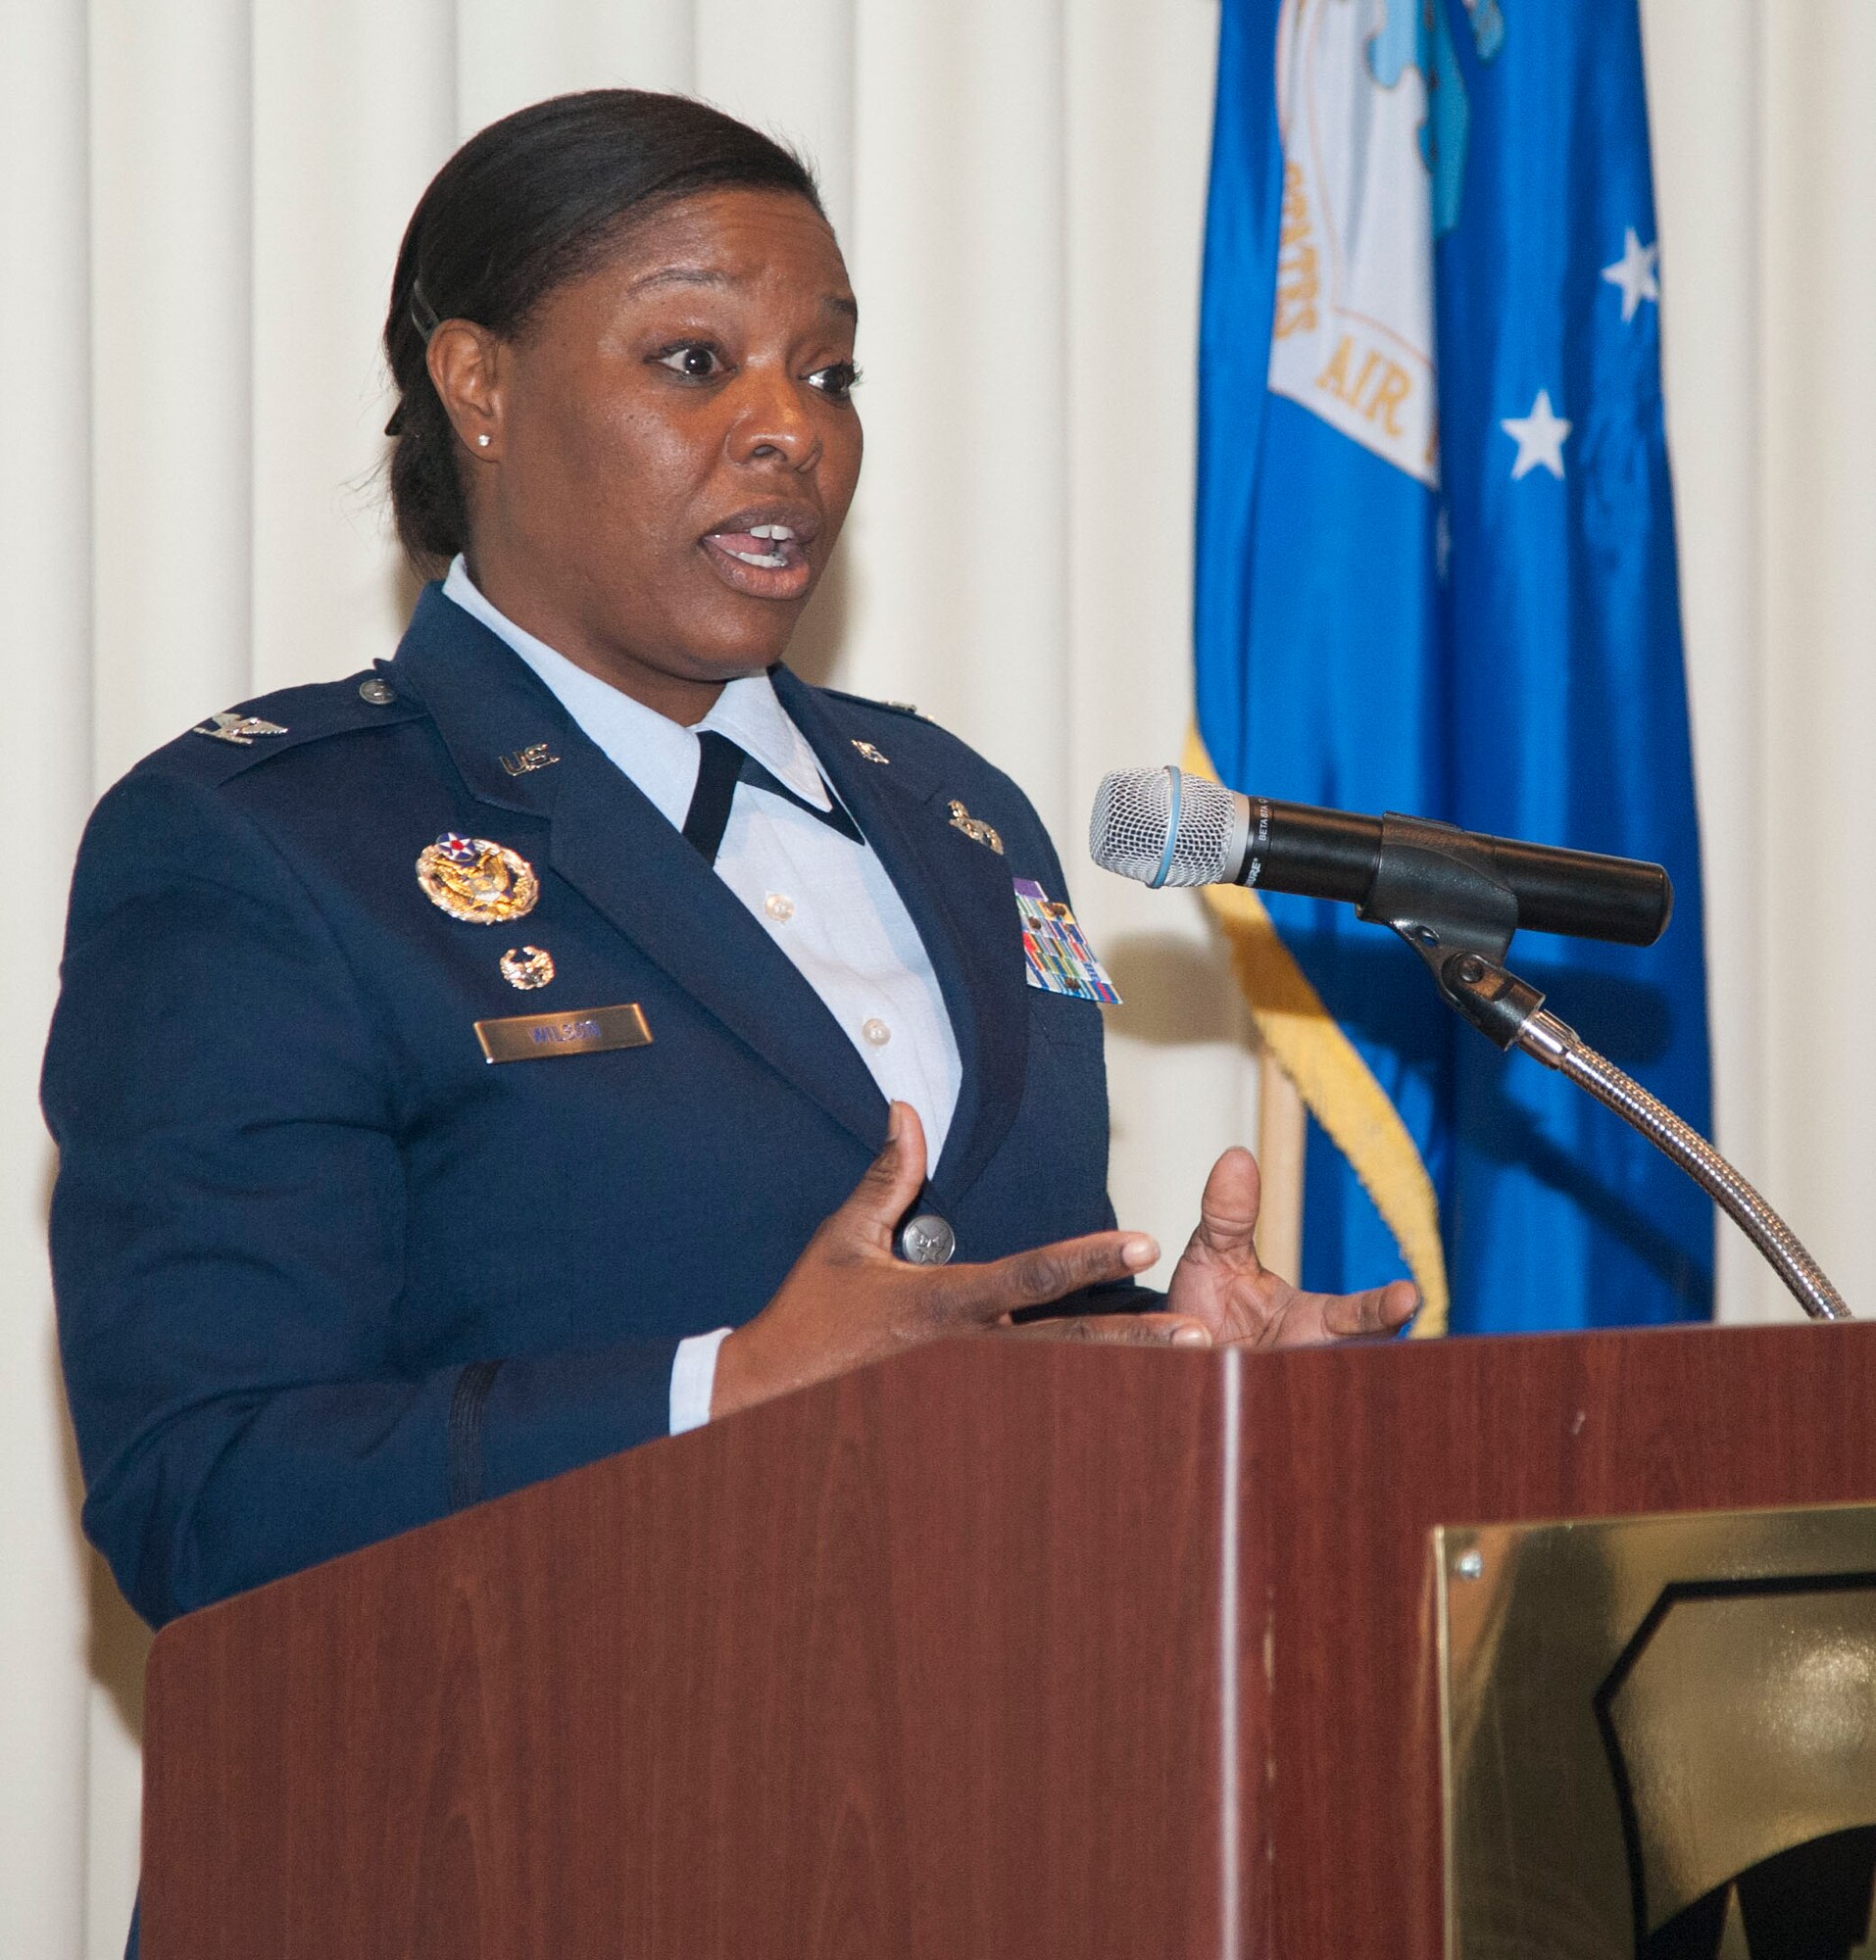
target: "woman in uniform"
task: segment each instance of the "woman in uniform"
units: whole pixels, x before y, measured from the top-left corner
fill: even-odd
[[[1012,1313],[1090,1339],[1275,1345],[1393,1331],[1413,1307],[1406,1285],[1339,1298],[1297,1293],[1256,1262],[1256,1165],[1227,1152],[1204,1191],[1200,1224],[1163,1298],[1133,1284],[1158,1249],[1115,1225],[1107,1198],[1100,971],[1070,932],[1036,946],[1068,900],[1059,859],[1021,791],[963,745],[909,710],[805,686],[780,662],[848,511],[861,463],[851,285],[812,181],[798,161],[750,128],[686,99],[608,90],[541,103],[482,131],[445,165],[414,214],[396,268],[384,343],[398,392],[390,480],[401,537],[432,582],[394,657],[370,672],[246,702],[179,736],[105,796],[81,849],[43,1099],[62,1155],[51,1227],[65,1364],[86,1483],[85,1527],[152,1623],[538,1479],[941,1335],[1010,1328]]]

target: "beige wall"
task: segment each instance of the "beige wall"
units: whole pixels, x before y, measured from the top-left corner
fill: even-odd
[[[463,134],[524,99],[610,80],[695,89],[798,138],[819,159],[863,298],[868,469],[842,564],[803,640],[803,663],[859,690],[918,701],[1024,780],[1076,862],[1089,791],[1106,766],[1175,756],[1187,716],[1192,345],[1215,8],[1210,0],[803,0],[772,10],[708,0],[0,0],[0,344],[13,384],[0,462],[8,758],[0,782],[11,871],[0,1200],[0,1953],[74,1960],[116,1951],[134,1877],[136,1630],[79,1551],[40,1233],[49,1160],[31,1102],[70,852],[90,798],[138,755],[206,712],[259,688],[351,670],[390,648],[408,597],[385,537],[374,472],[382,420],[374,337],[397,233],[427,174]],[[1875,692],[1866,674],[1876,492],[1862,460],[1876,299],[1876,16],[1861,0],[1645,0],[1655,115],[1670,402],[1707,850],[1722,1142],[1790,1212],[1852,1299],[1876,1299],[1876,1219],[1867,1200],[1869,1065],[1808,1003],[1854,999]],[[1235,1003],[1193,905],[1081,875],[1080,906],[1129,998],[1113,1045],[1115,1196],[1123,1218],[1178,1243],[1210,1156],[1255,1127],[1255,1082]],[[1787,1311],[1730,1249],[1723,1263],[1728,1312]]]
[[[1876,473],[1871,467],[1872,346],[1876,346],[1876,8],[1853,0],[1644,0],[1660,223],[1666,380],[1705,864],[1719,1141],[1809,1244],[1853,1307],[1876,1313],[1876,1152],[1870,1144],[1876,1058],[1853,1030],[1876,941],[1867,896],[1876,799]],[[1790,1304],[1736,1233],[1720,1237],[1721,1310],[1732,1318],[1785,1317]]]

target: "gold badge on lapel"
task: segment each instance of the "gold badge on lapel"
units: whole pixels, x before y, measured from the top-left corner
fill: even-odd
[[[852,747],[864,759],[877,764],[889,764],[890,759],[869,742],[852,737]]]
[[[531,866],[516,853],[495,842],[451,832],[445,832],[420,855],[416,867],[419,884],[433,904],[459,920],[487,925],[517,919],[532,911],[539,895],[538,880]]]
[[[949,805],[951,825],[975,842],[985,846],[1000,856],[1004,854],[1003,842],[997,830],[987,822],[971,816],[962,801],[952,800]]]

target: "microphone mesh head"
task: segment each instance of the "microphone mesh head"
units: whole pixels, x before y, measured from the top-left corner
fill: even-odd
[[[1101,780],[1091,815],[1089,846],[1091,858],[1101,867],[1149,884],[1184,887],[1227,881],[1239,826],[1234,794],[1214,782],[1162,767],[1111,771]],[[1172,825],[1175,777],[1178,794],[1177,823],[1169,862],[1165,846]]]

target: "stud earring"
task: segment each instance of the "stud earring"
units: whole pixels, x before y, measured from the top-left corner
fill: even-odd
[[[478,447],[486,448],[491,443],[491,436],[487,433],[480,433],[476,439]]]

